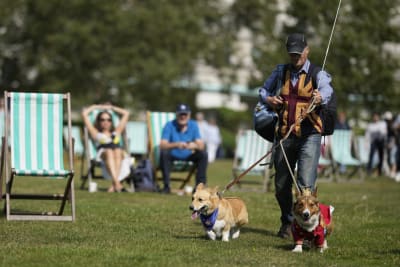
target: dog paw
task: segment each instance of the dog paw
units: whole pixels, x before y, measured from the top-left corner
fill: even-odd
[[[214,232],[210,231],[206,233],[208,234],[207,235],[210,240],[216,240],[216,234]]]
[[[232,235],[232,239],[237,239],[239,237],[240,233],[239,229],[238,231],[234,232]]]
[[[229,242],[229,231],[225,232],[223,232],[222,235],[222,241],[227,242]]]
[[[328,248],[327,241],[328,240],[324,240],[324,242],[322,248],[325,250]]]
[[[296,245],[294,249],[293,248],[292,252],[301,253],[302,251],[302,245]]]
[[[326,250],[328,249],[327,240],[324,240],[323,244],[321,245],[323,246],[318,248],[320,253],[322,253]]]

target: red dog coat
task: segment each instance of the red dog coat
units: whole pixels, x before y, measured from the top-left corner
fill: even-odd
[[[295,242],[306,239],[310,241],[314,240],[315,245],[319,247],[322,247],[326,233],[326,226],[330,224],[331,220],[331,217],[330,206],[325,205],[323,204],[319,204],[320,212],[320,222],[318,226],[311,232],[308,232],[302,228],[301,227],[295,220],[293,224],[292,225],[292,232],[293,238]]]

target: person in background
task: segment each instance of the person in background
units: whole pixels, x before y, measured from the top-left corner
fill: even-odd
[[[84,123],[91,137],[95,142],[98,151],[97,154],[97,158],[102,160],[105,164],[106,168],[112,179],[112,184],[108,191],[109,192],[124,192],[126,191],[120,181],[120,174],[123,160],[125,156],[125,152],[122,148],[121,141],[121,134],[125,128],[129,118],[129,111],[119,107],[108,104],[102,105],[92,105],[84,109],[82,113]],[[118,125],[114,125],[110,110],[122,116]],[[95,110],[101,110],[96,117],[93,125],[89,118],[89,114]]]
[[[391,178],[395,178],[396,172],[396,161],[395,157],[396,153],[396,144],[395,135],[394,124],[394,120],[392,112],[388,111],[386,111],[383,116],[384,121],[386,122],[387,128],[387,132],[385,150],[386,160],[386,164],[384,164],[385,173]]]
[[[289,238],[291,234],[291,224],[293,220],[292,210],[293,198],[292,190],[293,180],[289,169],[294,170],[297,163],[297,174],[296,183],[302,189],[307,188],[313,191],[317,177],[317,169],[320,155],[321,133],[323,129],[322,120],[318,111],[321,105],[327,104],[332,97],[333,91],[331,84],[331,76],[326,72],[319,69],[309,61],[308,56],[310,50],[304,34],[300,33],[289,34],[286,43],[286,48],[290,62],[284,70],[282,88],[276,88],[280,74],[278,67],[274,70],[259,91],[259,96],[261,101],[277,112],[279,119],[278,130],[276,138],[278,143],[287,133],[302,112],[307,109],[308,103],[313,99],[316,106],[315,110],[308,114],[300,124],[296,124],[294,129],[282,144],[283,148],[279,147],[275,149],[274,164],[276,170],[275,183],[275,195],[281,211],[281,226],[277,235],[282,238]],[[319,86],[313,84],[313,73]],[[284,157],[283,149],[287,155],[289,167]]]
[[[379,156],[378,169],[378,176],[382,175],[382,171],[384,151],[385,144],[387,133],[387,126],[384,120],[381,120],[378,112],[374,112],[372,116],[372,120],[367,126],[365,135],[370,144],[369,160],[367,166],[367,171],[368,175],[372,175],[372,170],[374,155],[377,151]]]
[[[204,115],[202,112],[197,112],[196,115],[196,121],[198,125],[200,133],[201,138],[206,144],[207,132],[208,126],[208,122],[205,120]]]
[[[395,158],[395,167],[393,171],[395,175],[394,175],[393,179],[394,178],[396,182],[400,182],[400,115],[399,113],[394,121],[393,125],[395,140],[396,149]]]
[[[160,145],[161,152],[160,155],[160,167],[162,172],[164,185],[162,192],[163,193],[169,194],[171,190],[170,187],[170,174],[172,162],[175,160],[190,161],[197,165],[196,180],[196,186],[200,183],[206,184],[206,172],[208,163],[208,159],[203,140],[201,139],[199,127],[196,121],[190,119],[191,115],[191,108],[186,104],[179,104],[176,108],[176,119],[169,121],[164,127],[162,133]]]
[[[212,117],[208,121],[206,147],[208,155],[208,162],[210,163],[215,161],[217,155],[217,151],[221,143],[221,136],[220,131],[218,125],[217,127],[216,119]]]
[[[338,117],[336,122],[335,125],[335,129],[346,130],[350,130],[351,128],[348,123],[347,119],[346,114],[344,111],[338,113]]]

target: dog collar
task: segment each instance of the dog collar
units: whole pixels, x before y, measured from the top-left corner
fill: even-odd
[[[207,230],[211,230],[213,227],[216,221],[218,213],[218,208],[217,208],[209,215],[200,214],[200,219],[203,225]]]

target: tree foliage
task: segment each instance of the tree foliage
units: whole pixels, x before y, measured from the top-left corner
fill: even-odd
[[[3,72],[2,89],[11,88],[11,81],[17,80],[20,84],[18,89],[29,90],[37,90],[45,88],[49,91],[71,90],[76,100],[107,100],[111,97],[120,104],[129,104],[135,101],[157,106],[168,104],[171,94],[171,82],[192,76],[194,63],[200,58],[206,58],[210,64],[224,65],[218,55],[222,45],[225,50],[230,42],[222,42],[220,36],[220,25],[221,10],[211,1],[145,0],[147,1],[131,0],[120,1],[93,0],[49,1],[45,0],[19,0],[12,4],[1,2],[0,9],[6,8],[1,24],[7,31],[3,36],[2,46],[9,51],[4,57],[15,61],[18,69]]]
[[[240,67],[233,64],[229,57],[235,52],[233,44],[239,30],[245,28],[250,29],[253,46],[252,56],[255,66],[261,75],[253,72],[250,88],[261,85],[276,64],[287,61],[284,44],[288,32],[300,31],[306,33],[311,49],[310,59],[316,64],[322,65],[338,2],[325,0],[288,0],[285,11],[285,1],[251,0],[223,1],[205,0],[117,0],[113,1],[101,0],[7,0],[0,2],[0,29],[1,75],[0,86],[3,90],[13,88],[20,90],[72,91],[76,106],[96,101],[112,100],[125,106],[129,105],[141,108],[156,108],[173,105],[178,101],[193,102],[195,92],[179,89],[180,81],[191,81],[196,63],[201,60],[220,70]],[[387,51],[388,44],[399,44],[399,0],[345,0],[342,4],[325,67],[332,76],[339,100],[339,108],[346,109],[372,106],[378,110],[398,109],[399,89],[394,73],[399,67],[399,59]]]
[[[386,49],[388,44],[400,44],[399,27],[399,1],[350,0],[342,2],[339,15],[326,62],[325,68],[333,77],[334,86],[338,96],[339,109],[352,109],[355,116],[361,107],[374,107],[377,111],[398,110],[400,91],[394,74],[399,67],[399,58]],[[258,50],[264,52],[261,57],[266,61],[270,58],[276,61],[278,55],[283,57],[275,64],[287,60],[284,49],[284,40],[288,33],[295,32],[302,32],[307,35],[311,51],[310,58],[314,63],[322,66],[339,1],[327,1],[293,0],[288,3],[287,13],[289,17],[285,22],[285,26],[279,37],[271,39],[279,49],[263,49],[263,47],[272,46],[268,42],[262,43]],[[266,32],[271,29],[269,23],[265,24],[258,32]],[[269,61],[264,63],[271,69]],[[252,8],[257,9],[256,5]]]

